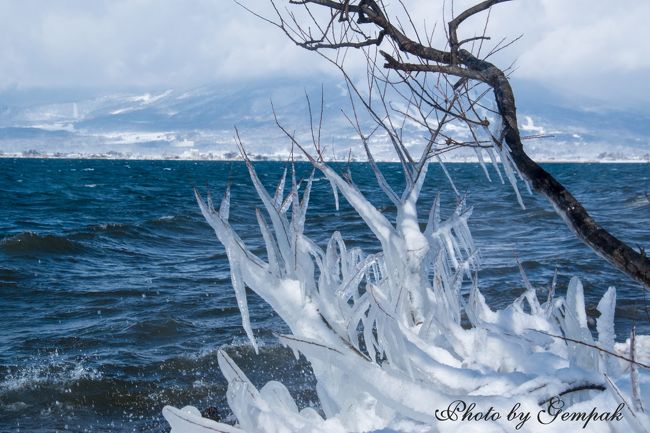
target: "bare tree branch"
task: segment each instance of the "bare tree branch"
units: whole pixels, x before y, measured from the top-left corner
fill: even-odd
[[[620,270],[650,289],[650,259],[615,237],[594,221],[582,204],[561,184],[526,154],[518,126],[515,97],[507,76],[511,68],[501,69],[486,59],[519,40],[520,36],[508,41],[502,39],[483,57],[484,43],[490,40],[487,29],[492,7],[510,0],[483,0],[457,13],[451,3],[451,18],[445,27],[446,43],[442,48],[434,46],[434,28],[421,34],[408,8],[402,0],[397,1],[408,26],[402,25],[399,18],[391,19],[386,4],[376,0],[288,0],[289,4],[308,11],[304,21],[292,12],[283,12],[270,0],[277,16],[275,20],[259,17],[281,30],[296,44],[319,53],[331,62],[343,73],[349,89],[356,95],[378,126],[386,132],[404,169],[408,185],[412,185],[421,167],[421,159],[412,157],[403,140],[404,122],[414,118],[410,110],[419,111],[424,120],[418,119],[432,137],[444,137],[446,146],[437,147],[435,138],[425,143],[423,155],[427,158],[459,147],[470,146],[480,149],[486,144],[477,132],[482,131],[488,136],[487,146],[492,146],[501,156],[503,164],[512,164],[516,173],[526,180],[532,188],[547,197],[558,213],[582,241]],[[353,85],[344,68],[349,50],[361,50],[367,58],[368,94],[364,95]],[[487,13],[482,34],[460,40],[458,36],[460,27],[470,18],[483,12]],[[466,127],[473,141],[458,140],[445,133],[441,125],[452,123]],[[480,102],[487,94],[487,90],[471,93],[482,84],[491,90],[496,108],[492,109]],[[398,109],[386,100],[391,93],[403,98],[408,109]],[[488,127],[490,122],[487,117],[495,115],[502,127],[494,134]],[[435,125],[423,116],[425,104],[434,110],[427,115],[435,117]],[[385,73],[377,67],[377,53],[383,57]],[[480,41],[476,52],[462,48]],[[402,86],[409,88],[405,94],[396,89]],[[401,122],[394,122],[392,116],[401,116]],[[325,56],[322,51],[333,52],[333,57]],[[516,189],[514,175],[508,178]],[[329,12],[321,15],[316,11]]]

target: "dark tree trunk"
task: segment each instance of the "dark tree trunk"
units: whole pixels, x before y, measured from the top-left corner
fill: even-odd
[[[566,188],[521,150],[512,150],[512,158],[522,174],[530,181],[533,188],[546,196],[550,201],[558,213],[581,240],[617,268],[643,284],[650,289],[650,260],[645,254],[636,251],[605,230],[592,218],[581,204]]]
[[[490,84],[494,90],[495,98],[504,122],[504,138],[510,148],[512,158],[520,172],[531,184],[532,188],[546,196],[557,212],[576,235],[599,255],[620,270],[644,285],[646,289],[650,288],[650,260],[643,251],[637,252],[604,229],[593,219],[582,205],[566,188],[525,153],[521,140],[518,127],[514,94],[505,74],[499,69],[488,62],[478,59],[466,51],[461,50],[461,62],[471,69],[484,75],[486,83]]]
[[[379,51],[386,60],[384,67],[409,73],[416,72],[430,72],[462,78],[459,83],[474,80],[485,83],[493,89],[498,109],[504,124],[504,137],[495,143],[500,146],[503,138],[511,150],[512,159],[522,175],[529,181],[534,189],[547,197],[558,213],[575,234],[599,255],[650,290],[650,260],[642,249],[637,252],[596,223],[581,204],[566,188],[528,156],[524,150],[519,132],[514,94],[504,71],[487,61],[479,58],[460,47],[470,40],[489,39],[482,35],[460,41],[457,34],[458,27],[467,19],[496,5],[510,0],[483,0],[460,13],[448,23],[448,51],[434,48],[408,37],[400,26],[394,25],[376,0],[360,0],[354,4],[350,1],[338,0],[290,0],[288,2],[303,5],[312,4],[331,9],[330,25],[338,15],[338,22],[350,23],[349,14],[357,14],[360,20],[356,23],[373,24],[380,29],[379,37],[356,41],[348,40],[351,34],[366,34],[358,29],[353,32],[342,32],[340,40],[330,40],[325,32],[321,38],[313,38],[310,31],[292,32],[287,29],[287,22],[273,23],[297,44],[310,50],[357,48],[373,45],[379,45],[388,37],[396,50],[414,57],[420,62],[406,63],[383,51]],[[302,35],[302,41],[296,35]]]

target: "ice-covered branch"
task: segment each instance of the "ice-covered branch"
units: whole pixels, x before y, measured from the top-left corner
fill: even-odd
[[[250,176],[267,213],[257,210],[257,219],[267,252],[266,261],[251,252],[228,222],[230,194],[227,190],[217,211],[209,195],[206,201],[196,192],[200,209],[226,250],[243,325],[254,347],[256,343],[246,301],[246,286],[262,297],[287,324],[292,334],[279,336],[279,342],[308,358],[317,381],[318,407],[299,409],[283,385],[273,381],[258,390],[223,350],[219,354],[219,364],[228,382],[228,402],[240,425],[236,427],[201,419],[192,408],[164,410],[175,432],[353,432],[412,426],[399,431],[418,431],[419,426],[439,424],[435,411],[458,399],[504,411],[515,401],[532,410],[549,402],[555,395],[569,396],[576,405],[596,397],[601,402],[624,400],[634,402],[633,428],[648,426],[648,418],[640,408],[647,372],[633,369],[632,396],[625,391],[629,358],[615,355],[613,317],[616,290],[610,288],[597,306],[601,314],[597,323],[598,337],[595,341],[588,327],[582,286],[577,277],[571,280],[565,297],[554,297],[552,292],[542,303],[521,268],[526,291],[507,308],[493,312],[479,289],[477,252],[467,225],[471,212],[461,199],[456,210],[446,219],[441,218],[439,197],[434,201],[424,230],[419,225],[417,203],[427,172],[425,165],[416,183],[401,195],[394,224],[372,205],[357,188],[320,160],[311,161],[338,189],[375,234],[383,251],[371,255],[347,246],[342,234],[336,231],[322,248],[305,234],[305,224],[314,173],[300,185],[292,165],[290,190],[285,198],[286,169],[272,197],[258,177],[252,162],[245,157]],[[509,430],[504,420],[494,422],[497,429]],[[522,431],[536,431],[533,423]],[[464,314],[469,320],[469,327],[461,321]]]

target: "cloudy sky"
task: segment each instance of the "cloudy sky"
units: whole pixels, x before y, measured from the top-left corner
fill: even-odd
[[[187,87],[207,83],[302,75],[334,73],[330,67],[319,61],[317,56],[290,45],[280,32],[257,19],[229,0],[4,0],[0,4],[0,89],[41,87],[48,88],[94,87],[99,88],[134,88]],[[650,14],[650,2],[635,0],[519,0],[497,6],[492,14],[491,33],[495,38],[525,34],[522,40],[502,54],[497,60],[502,66],[517,60],[515,76],[620,105],[650,104],[650,86],[646,82],[650,72],[650,28],[646,22]],[[429,0],[405,0],[417,20],[435,21],[442,3]],[[249,6],[263,13],[269,9],[266,0],[247,0]]]

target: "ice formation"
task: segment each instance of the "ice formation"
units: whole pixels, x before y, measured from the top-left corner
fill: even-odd
[[[258,390],[224,351],[218,352],[219,366],[228,382],[227,400],[238,422],[233,426],[202,418],[197,409],[165,407],[163,413],[175,433],[221,432],[273,433],[288,432],[413,432],[568,431],[582,429],[584,421],[557,421],[542,425],[536,416],[546,413],[553,398],[560,395],[566,411],[588,413],[592,410],[613,412],[623,402],[622,420],[587,421],[586,431],[611,432],[650,431],[642,400],[650,381],[645,364],[635,361],[634,341],[615,344],[614,325],[615,288],[609,288],[598,305],[597,340],[588,328],[582,284],[576,277],[571,280],[565,297],[555,297],[555,284],[542,301],[523,273],[526,291],[507,308],[495,312],[486,303],[476,276],[480,260],[467,225],[471,210],[462,199],[450,217],[441,219],[439,198],[434,201],[424,230],[419,223],[417,203],[427,172],[427,162],[410,167],[404,193],[397,195],[372,163],[381,188],[398,208],[394,224],[369,202],[351,180],[320,161],[312,160],[315,170],[320,170],[363,219],[381,245],[381,253],[367,255],[360,249],[347,246],[342,233],[336,231],[322,248],[303,233],[314,173],[301,186],[292,170],[289,191],[285,197],[286,170],[272,196],[261,182],[252,163],[246,159],[248,171],[266,212],[257,211],[257,219],[266,248],[266,261],[252,253],[229,224],[230,193],[227,189],[217,210],[209,194],[206,201],[196,192],[199,208],[225,248],[244,328],[253,347],[258,348],[248,314],[245,287],[252,289],[274,309],[292,332],[278,336],[280,342],[310,361],[316,379],[319,408],[299,408],[283,384],[273,381]],[[459,400],[479,414],[491,409],[500,419],[480,420],[454,419],[449,406]],[[516,404],[521,418],[506,417]],[[468,284],[469,294],[460,292]]]

